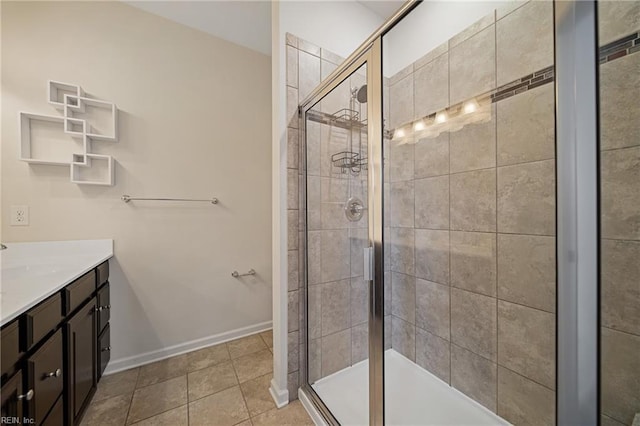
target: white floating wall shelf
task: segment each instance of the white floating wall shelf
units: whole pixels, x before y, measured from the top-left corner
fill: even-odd
[[[62,112],[63,116],[50,116],[23,112],[19,112],[19,159],[32,164],[44,164],[66,166],[70,167],[70,178],[72,183],[98,185],[115,185],[115,170],[113,156],[91,153],[92,142],[115,142],[118,137],[118,111],[116,105],[112,103],[87,97],[83,89],[78,85],[49,80],[48,85],[48,102]],[[95,122],[95,112],[103,116],[100,127]]]

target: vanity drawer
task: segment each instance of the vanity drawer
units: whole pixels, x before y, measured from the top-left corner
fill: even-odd
[[[110,326],[108,323],[100,336],[98,342],[98,379],[102,376],[110,359],[110,353],[111,349],[110,342]]]
[[[82,303],[91,298],[92,295],[96,288],[96,274],[95,270],[92,270],[87,273],[66,287],[63,291],[65,302],[65,314],[68,315],[81,305]]]
[[[40,424],[43,420],[58,398],[62,393],[64,381],[63,376],[63,347],[62,330],[58,330],[35,354],[28,358],[27,366],[28,370],[28,374],[29,388],[34,390],[34,395],[32,399],[29,403],[29,415],[34,418],[36,424]]]
[[[110,286],[107,282],[107,284],[101,288],[98,292],[97,296],[98,310],[98,333],[100,333],[105,327],[109,321],[110,317],[110,311],[111,307],[110,302]]]
[[[97,283],[98,287],[107,282],[109,278],[109,265],[108,261],[105,261],[105,262],[98,266],[97,269],[97,279],[98,279]]]
[[[64,407],[63,403],[64,399],[63,396],[60,396],[54,406],[49,413],[46,418],[40,426],[64,426]]]
[[[0,359],[0,363],[2,367],[2,375],[10,371],[19,359],[23,353],[20,348],[20,329],[18,320],[15,320],[3,328],[0,333],[0,348],[1,354]]]
[[[52,296],[36,307],[27,312],[24,316],[24,325],[26,330],[25,334],[26,338],[26,348],[28,349],[37,343],[49,333],[56,328],[63,318],[62,309],[62,302],[60,293],[57,293]]]

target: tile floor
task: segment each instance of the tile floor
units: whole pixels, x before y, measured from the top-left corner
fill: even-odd
[[[272,332],[268,331],[233,341],[185,354],[130,370],[103,377],[82,421],[82,426],[121,426],[125,425],[154,426],[170,425],[175,426],[290,425],[295,426],[314,425],[298,400],[281,409],[276,408],[268,390],[272,374]]]

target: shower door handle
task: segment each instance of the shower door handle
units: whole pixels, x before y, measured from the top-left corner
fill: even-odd
[[[365,281],[373,281],[373,260],[374,258],[373,247],[365,247],[363,250],[363,257],[364,261],[363,264],[364,268],[363,275]]]

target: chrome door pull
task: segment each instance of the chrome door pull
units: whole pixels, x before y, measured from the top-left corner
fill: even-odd
[[[45,378],[58,377],[60,377],[62,372],[60,368],[59,368],[54,371],[55,372],[50,372],[45,374]]]
[[[22,400],[24,399],[28,401],[29,401],[33,398],[34,394],[34,390],[32,389],[30,389],[27,393],[22,395],[18,395],[17,398],[18,400]]]
[[[373,281],[373,260],[374,258],[373,247],[365,247],[363,250],[364,260],[363,265],[364,263],[364,269],[363,273],[365,281]]]

